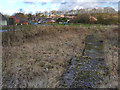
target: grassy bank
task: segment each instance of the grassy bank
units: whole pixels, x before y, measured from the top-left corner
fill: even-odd
[[[105,78],[104,83],[100,86],[104,88],[109,88],[107,87],[112,88],[118,88],[119,87],[118,84],[119,80],[118,82],[119,79],[118,78],[119,73],[118,75],[119,71],[119,64],[118,59],[119,61],[118,57],[118,53],[119,47],[118,49],[119,45],[118,47],[119,44],[118,41],[119,43],[118,38],[118,34],[119,32],[120,34],[119,29],[115,29],[105,32],[103,36],[104,36],[104,51],[105,55],[104,55],[107,66],[108,64],[109,72],[109,76]]]
[[[4,39],[3,37],[3,66],[4,70],[3,71],[3,75],[5,76],[4,81],[4,87],[55,87],[60,76],[61,76],[65,69],[69,61],[72,57],[79,56],[82,54],[82,51],[84,47],[84,40],[86,35],[91,33],[91,31],[89,31],[85,28],[78,27],[58,26],[39,26],[35,28],[23,31],[16,31],[16,39],[14,42],[13,36],[13,32],[4,32],[3,35]],[[9,38],[6,37],[9,35]]]
[[[113,45],[111,41],[111,39],[112,39],[116,38],[116,34],[113,35],[113,38],[107,34],[108,32],[112,31],[114,27],[112,26],[101,26],[99,27],[93,26],[89,28],[88,27],[76,26],[73,25],[69,26],[67,25],[63,26],[58,25],[54,26],[27,26],[22,28],[22,32],[20,28],[15,32],[15,39],[14,37],[14,33],[13,31],[7,32],[3,32],[2,37],[3,35],[3,41],[2,39],[3,47],[3,54],[2,58],[3,62],[3,77],[4,87],[10,87],[14,88],[18,87],[25,88],[53,88],[57,85],[59,79],[65,70],[71,58],[76,57],[80,57],[84,48],[85,44],[85,39],[87,35],[95,34],[102,37],[107,44],[104,45],[111,45]],[[107,49],[108,48],[107,46],[105,50],[112,51]],[[107,57],[105,61],[109,60]],[[106,41],[110,41],[108,42],[106,42]],[[110,64],[107,65],[110,66]],[[107,55],[109,54],[104,54]],[[107,63],[110,61],[106,62]]]
[[[29,26],[17,26],[16,29],[15,33],[14,31],[3,32],[2,36],[3,38],[2,43],[3,41],[3,46],[7,46],[8,44],[13,45],[21,45],[25,42],[30,42],[28,41],[32,42],[29,40],[34,40],[35,37],[40,37],[40,39],[46,39],[48,37],[48,38],[51,37],[51,38],[55,36],[57,36],[63,33],[72,32],[79,32],[81,28],[80,26],[76,27],[77,26],[69,26],[71,27],[67,26],[59,26],[61,25],[55,26],[38,26],[40,25],[36,26],[31,25]],[[42,38],[45,37],[46,37],[46,38]]]
[[[118,38],[119,28],[113,28],[109,29],[106,29],[104,32],[103,30],[96,33],[96,37],[97,36],[102,39],[104,44],[103,43],[104,47],[104,59],[108,69],[108,76],[105,77],[103,81],[99,87],[102,88],[116,88],[120,87],[118,85],[119,80],[118,82],[118,75],[119,71],[118,62],[119,64],[118,59],[118,55],[119,45],[118,47],[119,43],[117,42],[119,42]]]

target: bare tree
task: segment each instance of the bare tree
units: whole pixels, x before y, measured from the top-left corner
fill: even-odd
[[[57,13],[57,11],[55,10],[50,11],[52,12],[52,14],[56,15]]]
[[[116,13],[115,9],[111,7],[105,7],[104,9],[104,13]]]
[[[48,16],[48,11],[44,11],[44,15],[47,16]]]

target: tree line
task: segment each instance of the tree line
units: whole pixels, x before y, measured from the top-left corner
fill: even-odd
[[[95,24],[102,24],[106,25],[115,24],[120,24],[119,20],[120,22],[118,15],[118,13],[112,14],[114,13],[96,13],[98,14],[92,13],[94,14],[80,14],[76,16],[76,17],[71,20],[71,23],[79,23],[90,24],[88,23]],[[94,21],[90,21],[90,16],[93,16],[98,20]]]

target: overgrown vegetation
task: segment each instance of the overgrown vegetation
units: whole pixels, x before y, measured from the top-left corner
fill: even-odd
[[[4,87],[10,87],[14,88],[18,87],[23,88],[54,88],[57,84],[59,81],[59,79],[65,70],[71,58],[76,57],[80,57],[84,48],[85,44],[85,37],[88,35],[96,34],[96,36],[100,36],[105,38],[102,40],[107,40],[110,41],[105,43],[107,43],[105,48],[109,48],[108,44],[109,45],[111,46],[110,48],[114,49],[115,53],[109,49],[105,52],[111,51],[109,52],[113,52],[113,54],[108,53],[104,55],[109,56],[105,59],[109,61],[109,67],[111,64],[111,59],[108,58],[111,54],[115,60],[115,64],[116,62],[117,55],[116,53],[117,49],[115,47],[116,43],[113,42],[114,41],[116,42],[116,34],[111,34],[113,33],[114,25],[110,26],[103,26],[97,25],[99,26],[93,26],[88,24],[82,25],[85,27],[79,26],[81,25],[76,26],[72,25],[68,26],[69,25],[63,26],[58,25],[54,26],[25,26],[21,28],[22,27],[17,27],[18,29],[15,33],[12,31],[7,32],[3,32],[2,42],[3,44],[3,51],[2,55],[3,65],[3,81]],[[112,67],[111,66],[110,69],[110,73],[112,69]],[[110,37],[109,35],[109,31],[111,32]],[[113,44],[115,48],[112,48]],[[14,35],[15,35],[15,39],[14,40]],[[116,70],[115,72],[116,75]]]
[[[80,23],[89,24],[90,22],[90,18],[89,20],[90,15],[86,14],[81,14],[76,17],[72,19],[74,20],[71,20],[71,22],[76,23]]]
[[[34,29],[27,30],[21,31],[20,30],[16,31],[16,38],[15,42],[13,37],[14,33],[12,32],[4,32],[3,35],[3,72],[4,76],[3,81],[6,81],[3,83],[5,88],[6,87],[10,87],[14,88],[19,87],[28,88],[32,87],[37,88],[49,88],[53,87],[54,88],[58,81],[58,79],[62,74],[67,66],[68,62],[72,57],[81,55],[82,51],[84,47],[84,40],[86,35],[91,33],[91,29],[89,31],[85,28],[73,26],[69,27],[70,26],[37,26],[39,27],[34,27]],[[19,80],[18,84],[15,79],[19,79],[18,82]],[[8,38],[10,38],[10,43],[8,42]]]
[[[118,59],[119,51],[118,53],[119,46],[119,42],[118,33],[120,33],[118,28],[115,29],[109,30],[107,30],[107,31],[103,33],[104,32],[99,33],[99,37],[100,35],[104,40],[104,55],[106,64],[109,71],[109,75],[105,78],[104,77],[104,82],[98,87],[105,88],[109,88],[107,87],[112,88],[119,88],[118,84],[119,80],[118,82],[119,76],[119,57]],[[97,33],[96,37],[98,35]]]
[[[65,18],[59,18],[58,17],[57,22],[67,22],[67,19]]]
[[[97,14],[91,14],[91,16],[93,16],[98,20],[96,21],[91,21],[90,23],[90,14],[81,14],[74,18],[73,17],[73,21],[72,19],[71,22],[76,23],[91,24],[89,23],[96,24],[100,24],[107,25],[116,24],[114,25],[119,24],[118,19],[118,14],[116,13],[117,14],[103,13],[99,13]]]

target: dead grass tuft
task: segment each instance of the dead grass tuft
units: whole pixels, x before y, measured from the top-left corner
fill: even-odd
[[[49,87],[51,88],[56,86],[57,81],[64,71],[67,66],[68,63],[71,58],[76,56],[80,56],[82,55],[82,51],[84,47],[84,45],[83,41],[84,41],[87,34],[90,34],[90,30],[89,32],[87,29],[79,27],[65,26],[38,26],[33,29],[34,30],[18,31],[16,33],[16,41],[14,42],[12,38],[9,39],[11,44],[6,44],[5,40],[6,41],[8,42],[8,38],[4,38],[3,43],[3,66],[4,70],[3,70],[5,78],[4,77],[4,81],[8,80],[8,78],[12,77],[9,81],[5,82],[4,83],[6,87],[28,87],[45,88]],[[8,35],[8,31],[7,33],[3,33],[3,37],[7,36]],[[16,78],[20,80],[17,80],[20,82],[16,83]],[[12,33],[10,32],[11,33],[10,37],[13,37],[12,36]],[[46,68],[48,68],[48,71],[46,71]]]

